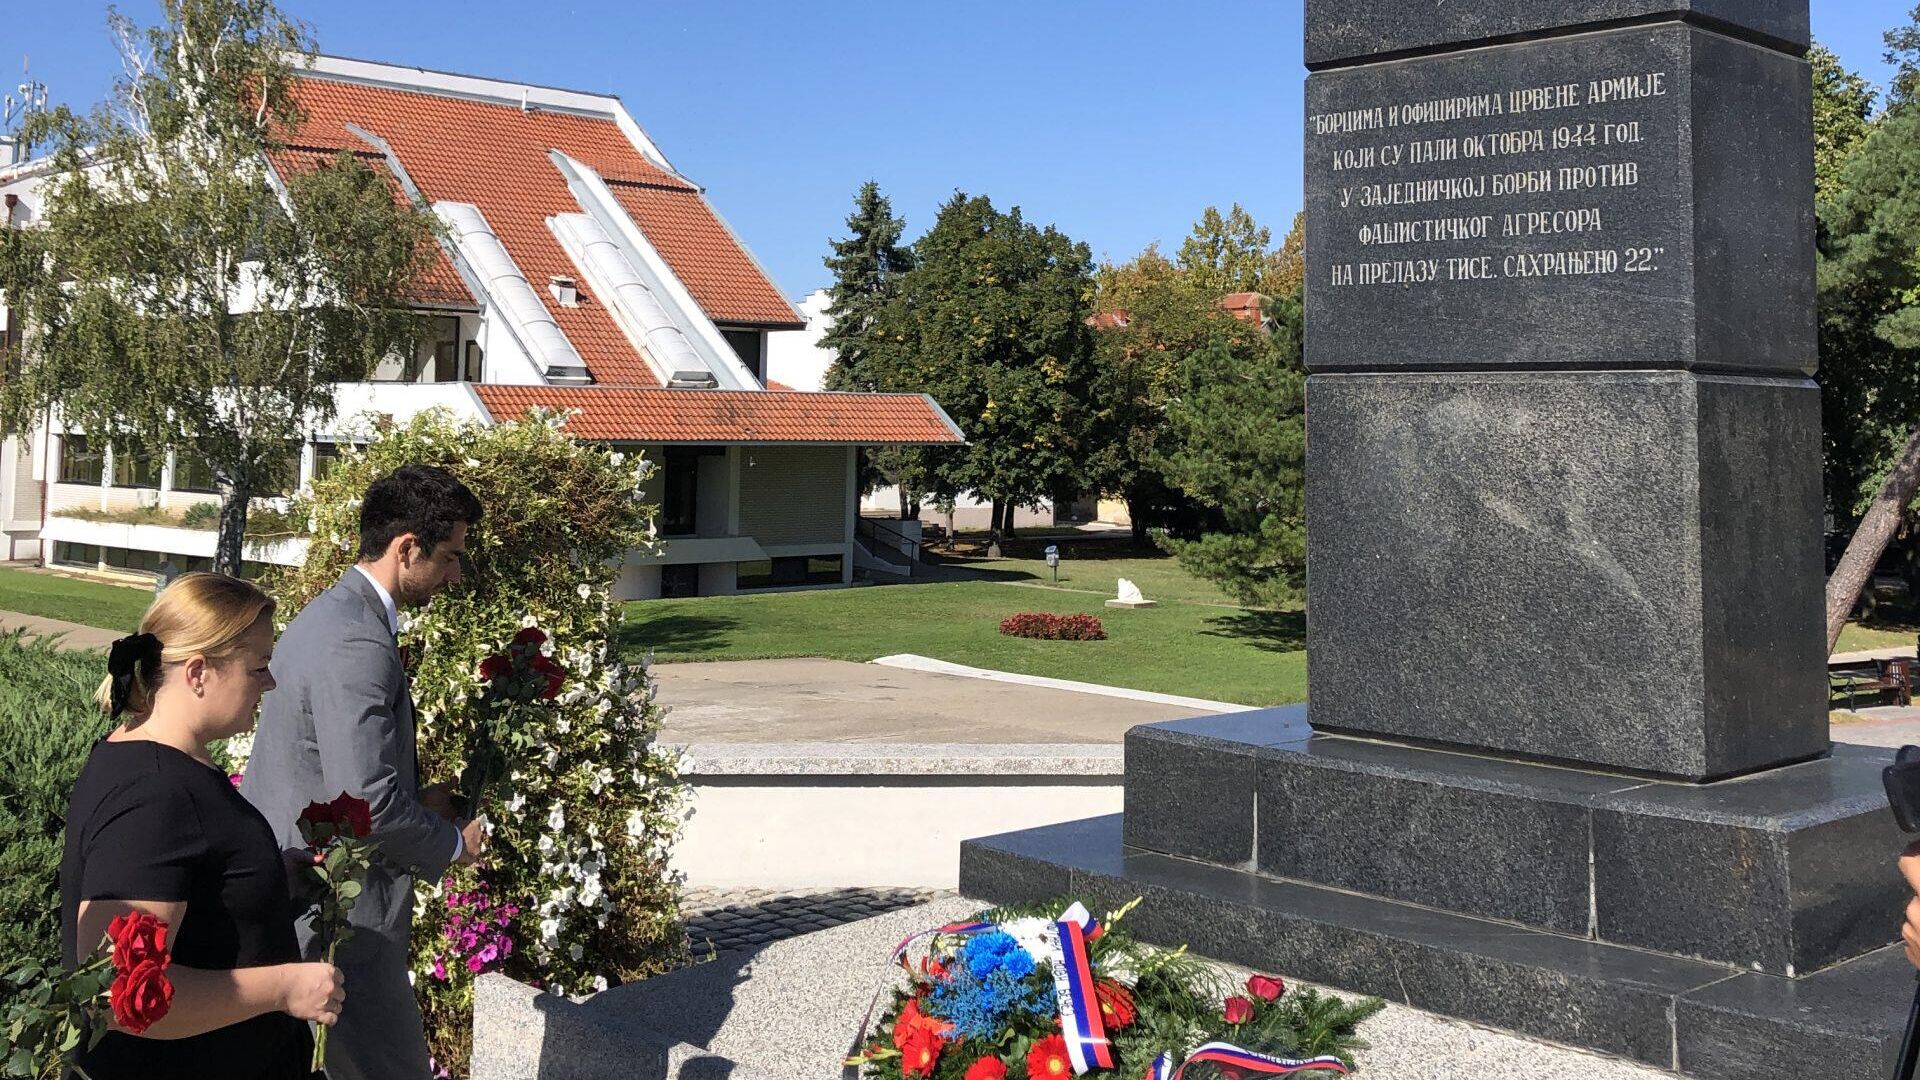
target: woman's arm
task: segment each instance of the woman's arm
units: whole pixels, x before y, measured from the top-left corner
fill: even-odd
[[[345,995],[339,971],[326,963],[289,963],[231,970],[206,970],[170,964],[167,972],[174,990],[170,1009],[165,1016],[142,1033],[139,1037],[166,1040],[185,1038],[226,1027],[264,1013],[282,1011],[300,1019],[331,1025],[336,1021]],[[83,950],[79,958],[82,963],[105,952],[100,946],[114,917],[133,911],[145,912],[167,922],[170,938],[182,923],[188,906],[183,902],[100,900],[81,902],[78,914],[78,942],[95,942],[97,947]]]

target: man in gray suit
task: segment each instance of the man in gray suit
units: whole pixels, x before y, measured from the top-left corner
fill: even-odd
[[[469,864],[480,856],[483,837],[478,822],[456,823],[447,787],[422,788],[417,770],[414,711],[397,635],[397,608],[419,606],[461,578],[467,531],[483,514],[477,498],[449,472],[432,466],[406,466],[370,485],[361,510],[359,562],[336,585],[306,606],[281,635],[272,664],[277,687],[263,698],[254,748],[240,792],[262,811],[284,848],[300,847],[296,819],[309,802],[326,802],[344,791],[369,802],[379,856],[350,915],[357,932],[335,957],[346,983],[347,1003],[329,1037],[326,1068],[330,1080],[423,1080],[430,1074],[429,1055],[408,972],[414,879],[436,881],[451,863]],[[305,919],[299,937],[309,957],[318,952]]]

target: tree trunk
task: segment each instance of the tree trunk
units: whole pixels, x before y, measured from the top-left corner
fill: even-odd
[[[1001,536],[1005,539],[1012,539],[1015,535],[1015,522],[1018,505],[1014,499],[1006,499],[1003,505],[1004,517],[1004,523],[1001,529]]]
[[[1000,532],[1003,516],[1003,502],[998,498],[992,498],[990,502],[989,525],[989,533],[997,540]]]
[[[1137,546],[1145,544],[1147,540],[1147,523],[1145,511],[1146,503],[1145,499],[1129,493],[1125,499],[1128,510],[1132,541]]]
[[[1831,656],[1844,626],[1888,543],[1898,528],[1903,511],[1920,487],[1920,430],[1915,430],[1870,507],[1856,528],[1844,554],[1827,582],[1826,591],[1827,652]]]
[[[219,521],[219,528],[214,563],[215,572],[241,577],[248,506],[250,502],[251,485],[243,481],[225,485]]]
[[[911,495],[904,485],[896,485],[899,508],[899,516],[901,521],[910,520],[909,510],[914,509]]]

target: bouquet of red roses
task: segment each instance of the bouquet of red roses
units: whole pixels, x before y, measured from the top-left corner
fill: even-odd
[[[329,964],[334,962],[338,948],[353,936],[349,916],[378,847],[365,841],[372,828],[370,808],[366,801],[343,792],[329,803],[310,803],[297,822],[305,846],[315,856],[311,871],[321,887],[313,906],[313,929]],[[316,1032],[312,1068],[316,1073],[324,1068],[327,1028],[323,1026]]]
[[[546,707],[561,694],[570,672],[551,657],[548,634],[535,625],[520,629],[504,651],[487,657],[480,665],[478,675],[485,685],[479,719],[468,738],[460,787],[468,808],[482,806],[488,792],[507,777],[510,748],[522,752],[532,749],[530,742],[539,726],[519,722],[520,710]]]
[[[0,1076],[27,1078],[71,1068],[83,1078],[87,1074],[72,1062],[79,1053],[93,1048],[108,1030],[108,1015],[120,1029],[138,1035],[165,1016],[170,1009],[173,989],[167,970],[171,960],[165,921],[145,912],[129,912],[113,919],[102,942],[106,952],[69,972],[59,966],[26,961],[4,977],[12,1002],[6,1017],[8,1056],[0,1065]]]

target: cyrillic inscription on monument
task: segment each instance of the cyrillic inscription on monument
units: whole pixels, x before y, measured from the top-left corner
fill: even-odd
[[[1621,353],[1673,357],[1689,320],[1675,317],[1672,304],[1690,288],[1692,199],[1685,175],[1689,81],[1684,28],[1620,32],[1317,74],[1309,83],[1306,142],[1309,296],[1308,323],[1315,369],[1472,363],[1586,364],[1623,360]]]

